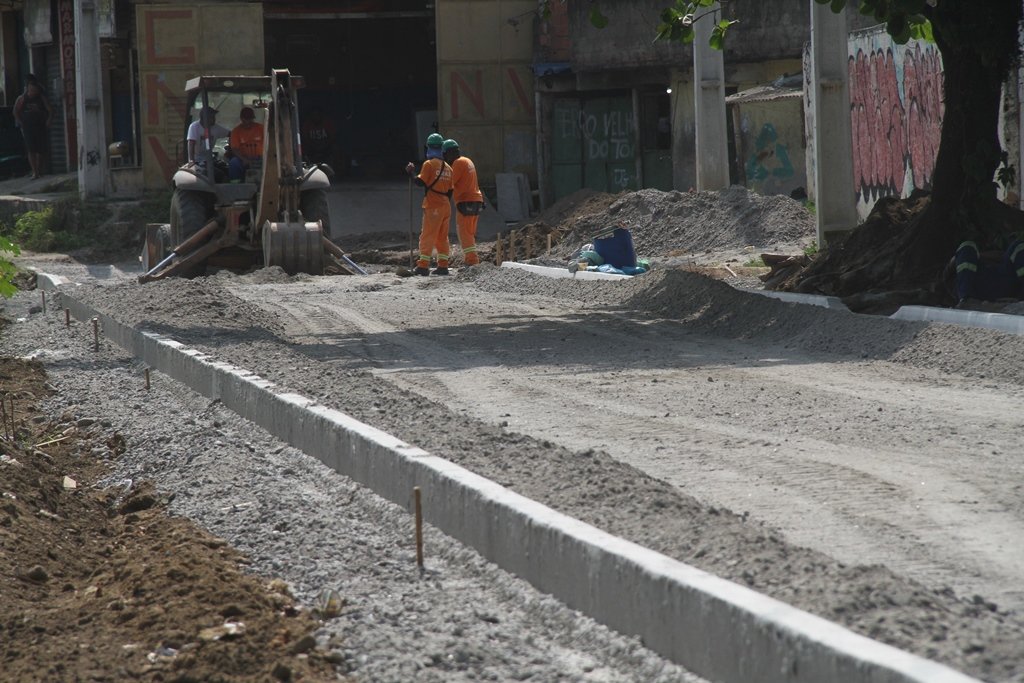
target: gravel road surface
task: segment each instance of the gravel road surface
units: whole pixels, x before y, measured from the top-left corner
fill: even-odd
[[[485,265],[450,278],[288,277],[273,270],[137,286],[108,272],[75,288],[75,296],[126,323],[163,333],[311,397],[589,523],[848,626],[864,634],[992,681],[1024,681],[1024,506],[1021,456],[1024,339],[989,331],[861,316],[760,298],[690,272],[658,270],[627,282],[567,282]],[[255,569],[282,573],[309,600],[326,585],[341,588],[351,607],[323,636],[344,639],[348,666],[372,680],[400,680],[399,672],[452,667],[435,680],[660,680],[694,680],[632,643],[579,618],[435,534],[428,581],[412,576],[407,516],[181,388],[157,381],[159,401],[141,391],[140,368],[112,348],[97,363],[84,324],[68,332],[53,311],[29,316],[4,338],[8,352],[41,351],[66,400],[109,414],[130,437],[122,477],[146,476],[178,494],[176,506],[253,555]],[[24,297],[8,304],[8,315],[26,318]]]

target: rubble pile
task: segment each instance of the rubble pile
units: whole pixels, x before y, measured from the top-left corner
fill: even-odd
[[[602,206],[595,197],[579,204],[575,212],[565,217],[559,242],[552,252],[553,256],[567,258],[582,245],[591,241],[594,236],[618,226],[630,228],[638,256],[669,257],[748,247],[755,254],[773,250],[782,245],[812,241],[816,231],[815,218],[802,203],[781,195],[763,196],[735,186],[722,191],[686,192],[647,189],[605,197],[611,200]]]

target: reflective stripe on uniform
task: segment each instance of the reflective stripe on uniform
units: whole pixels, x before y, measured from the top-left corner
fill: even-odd
[[[428,261],[428,263],[430,259],[430,255],[421,253],[419,256],[419,260]]]
[[[437,259],[439,262],[442,261],[447,261],[448,259],[448,254],[437,253]]]
[[[957,273],[964,271],[977,271],[977,264],[970,262],[965,262],[957,265]]]
[[[463,252],[469,254],[467,253],[472,253],[477,251],[477,247],[475,245],[473,246],[467,247],[463,249]]]
[[[1011,262],[1015,263],[1018,256],[1024,249],[1024,241],[1017,244],[1015,249],[1011,252],[1010,257]]]
[[[972,241],[965,241],[958,246],[956,251],[958,252],[962,249],[969,247],[975,252],[978,253],[978,248],[976,244]]]

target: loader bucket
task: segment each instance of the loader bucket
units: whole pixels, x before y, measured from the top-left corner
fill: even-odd
[[[279,266],[290,275],[301,273],[316,275],[324,275],[325,253],[322,240],[322,226],[321,222],[276,222],[266,221],[263,227],[262,242],[265,267]]]

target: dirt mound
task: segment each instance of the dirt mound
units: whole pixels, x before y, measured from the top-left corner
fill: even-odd
[[[701,253],[719,249],[740,248],[750,245],[755,250],[769,250],[775,245],[811,240],[817,231],[814,216],[799,202],[784,196],[763,196],[737,186],[720,191],[696,192],[664,191],[649,189],[619,195],[603,210],[585,214],[577,212],[559,243],[556,256],[566,257],[597,235],[619,226],[630,228],[637,254],[641,256],[672,256]]]
[[[106,471],[103,460],[119,457],[126,447],[124,440],[102,423],[66,415],[55,421],[37,411],[35,401],[50,394],[40,364],[0,358],[5,396],[15,396],[16,434],[0,441],[0,658],[4,680],[125,680],[148,681],[336,680],[332,666],[318,652],[313,634],[319,623],[309,613],[297,610],[286,586],[280,581],[268,583],[242,573],[244,556],[183,518],[168,517],[165,500],[146,482],[130,481],[108,489],[97,484]]]

